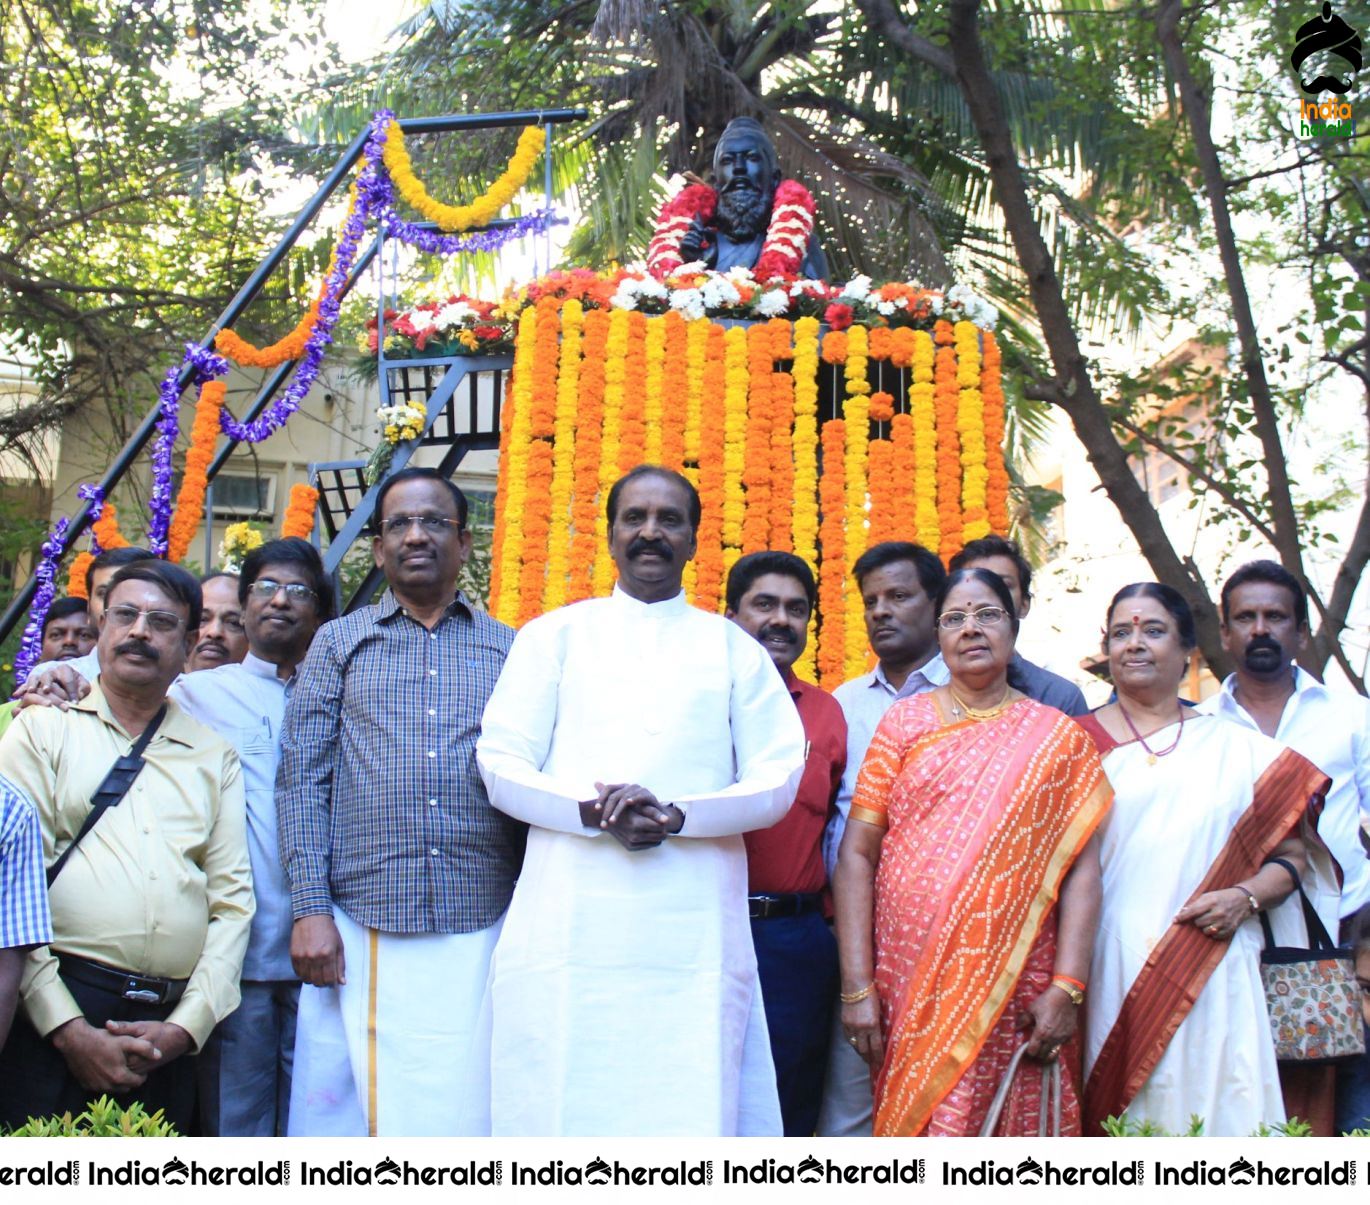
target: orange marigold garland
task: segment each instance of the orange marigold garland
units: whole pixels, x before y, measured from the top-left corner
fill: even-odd
[[[981,390],[983,402],[988,481],[986,490],[989,525],[995,533],[1006,536],[1009,528],[1008,500],[1009,478],[1005,463],[1003,443],[1005,438],[1005,403],[1001,375],[1001,353],[993,332],[982,331],[982,351]]]
[[[569,300],[561,309],[561,337],[559,366],[556,381],[552,478],[550,484],[550,518],[547,568],[542,597],[542,611],[548,611],[565,604],[570,566],[571,520],[577,407],[578,403],[583,311],[579,301]]]
[[[550,543],[551,487],[553,472],[553,450],[551,442],[545,439],[535,439],[529,449],[526,495],[521,515],[523,545],[519,589],[519,608],[516,623],[520,626],[540,614]]]
[[[66,595],[70,597],[76,597],[84,599],[88,597],[86,580],[89,569],[94,560],[94,554],[88,551],[83,551],[74,558],[69,568]]]
[[[772,476],[770,484],[771,503],[769,548],[781,551],[792,551],[795,465],[793,459],[793,439],[791,426],[793,417],[794,399],[793,377],[787,372],[775,372],[772,376],[771,468]]]
[[[319,498],[319,490],[305,483],[297,483],[291,487],[287,508],[282,520],[281,537],[309,539],[312,534],[316,518],[316,510]]]
[[[951,323],[939,319],[936,325],[935,340],[939,346],[934,360],[934,395],[936,418],[937,476],[937,504],[940,537],[938,551],[944,562],[948,562],[962,547],[960,446],[956,427],[960,396]]]
[[[646,334],[648,319],[641,311],[631,311],[629,315],[628,337],[624,366],[624,387],[621,415],[621,441],[618,462],[619,474],[625,473],[645,461],[647,440],[645,406],[646,402]]]
[[[663,398],[664,364],[666,349],[666,319],[669,315],[646,320],[644,349],[645,363],[643,416],[645,429],[644,462],[660,465],[663,461],[663,440],[664,402]],[[680,425],[673,421],[670,425],[675,431],[681,431]]]
[[[890,424],[890,449],[888,487],[892,496],[893,519],[890,533],[884,538],[911,539],[921,543],[917,520],[916,468],[914,419],[911,413],[895,414]]]
[[[822,617],[818,635],[817,663],[820,687],[830,691],[845,680],[846,560],[844,549],[845,487],[843,468],[846,439],[845,423],[838,418],[823,424],[821,435],[824,470],[819,480],[821,511],[820,539],[822,556],[819,575],[819,607]]]
[[[203,383],[199,391],[181,487],[178,493],[175,512],[168,531],[167,559],[178,563],[184,559],[203,516],[208,479],[207,474],[220,433],[220,413],[226,397],[226,383],[220,379]]]
[[[711,322],[706,329],[704,368],[704,396],[714,402],[702,408],[700,428],[699,463],[699,491],[701,496],[702,514],[698,543],[694,605],[709,611],[717,611],[723,594],[723,552],[727,490],[726,450],[727,424],[726,408],[727,350],[725,330]],[[718,405],[715,399],[724,399],[725,405]]]
[[[748,377],[748,393],[745,456],[742,478],[745,489],[745,512],[742,531],[742,552],[749,553],[766,549],[770,535],[770,512],[773,405],[772,392],[773,359],[772,352],[772,332],[765,326],[758,324],[747,329]]]
[[[100,518],[91,525],[92,534],[102,551],[131,546],[130,542],[123,536],[118,527],[117,510],[112,502],[105,500]]]
[[[583,336],[583,353],[577,406],[572,513],[573,540],[566,602],[575,602],[592,596],[593,576],[597,547],[597,523],[599,516],[599,479],[603,435],[605,350],[608,336],[609,316],[604,310],[596,309],[585,313]]]
[[[868,452],[868,484],[870,500],[869,543],[873,545],[894,538],[898,529],[898,505],[896,500],[893,467],[893,446],[891,441],[883,439],[870,440]]]

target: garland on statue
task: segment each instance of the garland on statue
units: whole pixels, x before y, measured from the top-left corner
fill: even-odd
[[[766,282],[779,277],[794,277],[800,269],[814,227],[815,203],[809,190],[797,181],[785,178],[776,187],[766,234],[757,263],[751,274],[756,281]],[[715,189],[703,184],[690,184],[663,206],[647,254],[647,270],[658,279],[664,280],[678,272],[684,264],[681,248],[684,237],[696,219],[706,224],[716,215],[718,195]]]

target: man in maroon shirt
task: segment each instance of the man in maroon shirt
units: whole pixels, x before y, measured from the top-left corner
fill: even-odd
[[[803,560],[787,552],[764,551],[743,556],[732,568],[726,586],[727,616],[763,644],[783,676],[798,710],[806,736],[806,765],[795,802],[783,820],[771,828],[745,833],[749,871],[749,905],[752,930],[786,1136],[813,1136],[821,1103],[833,1004],[838,988],[837,949],[824,915],[830,910],[821,843],[846,763],[846,723],[840,706],[829,694],[793,675],[792,666],[807,645],[807,626],[817,597],[814,576]]]

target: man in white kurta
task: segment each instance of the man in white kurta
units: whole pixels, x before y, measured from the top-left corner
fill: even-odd
[[[495,1135],[780,1135],[781,1121],[747,912],[747,864],[741,833],[776,823],[790,807],[803,768],[805,739],[793,705],[767,653],[738,626],[689,606],[679,587],[684,565],[692,556],[700,503],[688,481],[663,469],[643,468],[630,473],[609,496],[610,542],[620,580],[611,597],[578,603],[531,622],[520,631],[485,714],[477,757],[494,807],[531,824],[526,860],[494,956],[492,971],[492,1127]],[[602,813],[617,813],[607,829],[595,822]]]

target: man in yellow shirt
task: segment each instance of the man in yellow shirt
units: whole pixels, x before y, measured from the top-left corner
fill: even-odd
[[[30,708],[18,716],[0,743],[0,770],[38,806],[48,871],[74,842],[109,771],[144,731],[160,719],[130,786],[79,842],[50,885],[54,939],[30,955],[22,983],[22,1009],[0,1058],[0,1125],[81,1108],[100,1093],[162,1109],[182,1133],[189,1127],[194,1095],[193,1053],[238,1003],[238,982],[254,906],[246,842],[244,800],[237,754],[165,697],[195,640],[202,606],[200,586],[189,573],[163,561],[147,561],[121,569],[110,584],[97,647],[102,671],[87,697],[66,708]]]

